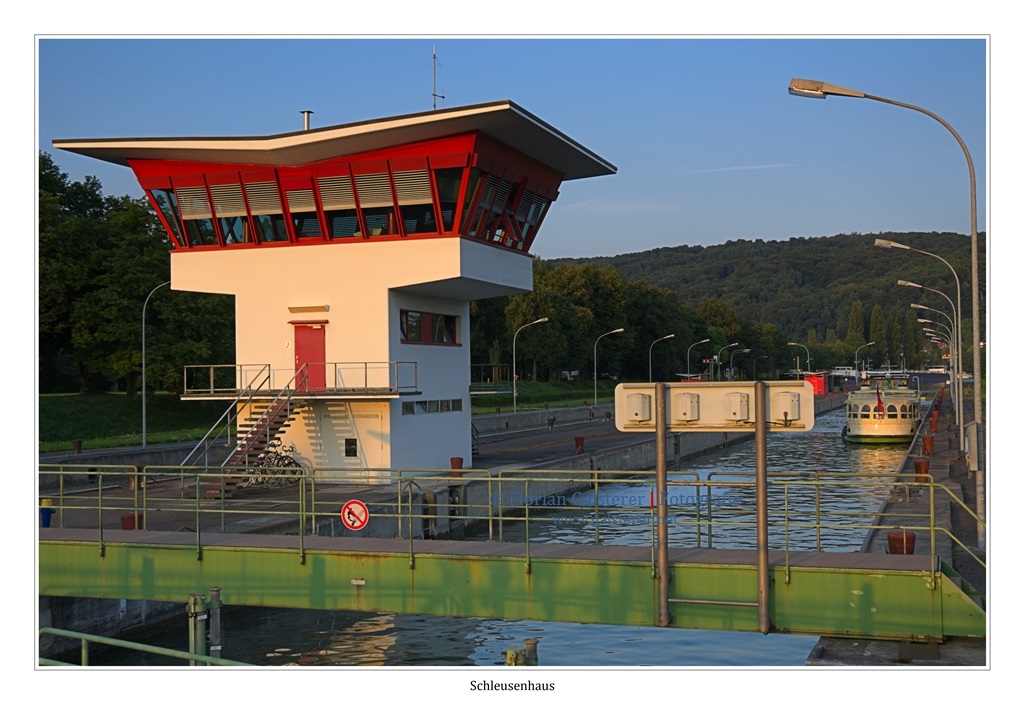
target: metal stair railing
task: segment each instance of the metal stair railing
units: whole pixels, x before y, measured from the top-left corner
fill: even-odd
[[[281,411],[286,410],[284,417],[290,416],[292,409],[291,400],[299,387],[304,386],[308,383],[308,365],[303,365],[285,385],[282,389],[269,403],[266,409],[257,419],[247,433],[237,441],[235,448],[221,464],[221,466],[248,466],[250,457],[253,451],[265,446],[274,439],[270,432],[275,420],[281,417]],[[234,461],[240,456],[244,457],[244,463],[235,465]]]
[[[257,379],[263,379],[257,384],[252,382],[240,391],[238,395],[230,402],[229,406],[181,463],[182,467],[212,466],[209,460],[209,449],[223,440],[226,444],[230,444],[230,435],[235,425],[235,421],[244,408],[249,407],[257,393],[271,382],[269,365],[265,365],[264,369],[266,373],[258,375]]]

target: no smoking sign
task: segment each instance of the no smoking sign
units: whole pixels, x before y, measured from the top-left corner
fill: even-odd
[[[349,500],[343,505],[340,516],[343,525],[351,530],[356,531],[360,530],[366,526],[369,518],[369,511],[366,505],[362,502],[358,500]]]

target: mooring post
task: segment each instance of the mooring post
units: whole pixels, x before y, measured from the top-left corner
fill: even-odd
[[[205,607],[205,596],[201,594],[190,594],[187,608],[189,623],[189,653],[197,655],[206,655],[206,623],[207,615]],[[190,660],[190,666],[196,666],[198,661]]]
[[[534,638],[528,638],[523,641],[525,648],[520,649],[508,648],[505,652],[505,662],[506,666],[538,666],[538,660],[537,646],[538,640]]]
[[[222,649],[221,611],[222,603],[220,599],[221,587],[210,587],[209,614],[209,655],[216,657],[221,657]]]

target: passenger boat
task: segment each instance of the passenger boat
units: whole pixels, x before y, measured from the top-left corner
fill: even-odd
[[[888,373],[883,376],[869,376],[862,380],[860,388],[849,395],[847,402],[847,420],[841,433],[846,441],[862,443],[898,443],[912,441],[921,422],[921,389],[911,387],[909,375]]]

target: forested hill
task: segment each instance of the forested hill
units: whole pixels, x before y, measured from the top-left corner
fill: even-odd
[[[844,234],[824,237],[794,238],[786,241],[742,240],[711,246],[680,246],[607,257],[549,260],[552,265],[567,263],[607,265],[619,270],[628,280],[641,280],[677,293],[681,302],[695,307],[706,298],[720,299],[743,319],[775,325],[792,336],[814,330],[823,341],[831,329],[841,340],[845,335],[851,303],[860,299],[868,312],[878,303],[887,309],[895,303],[922,301],[921,292],[896,284],[901,279],[937,289],[954,298],[956,289],[949,270],[940,260],[917,252],[874,246],[875,239],[891,240],[941,257],[954,267],[961,281],[963,316],[968,319],[971,301],[971,239],[963,234],[931,233]],[[984,235],[979,236],[981,296],[984,303]],[[941,299],[929,305],[940,307]]]

